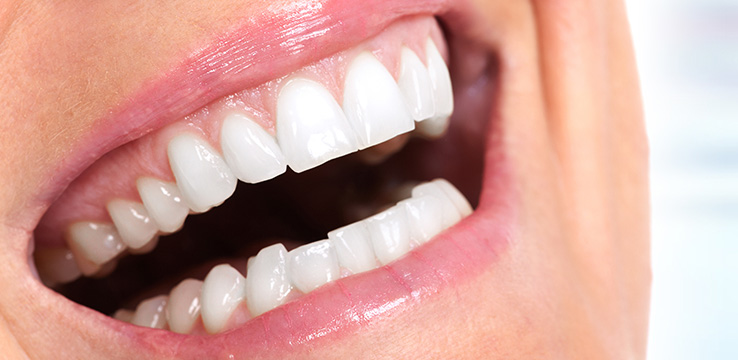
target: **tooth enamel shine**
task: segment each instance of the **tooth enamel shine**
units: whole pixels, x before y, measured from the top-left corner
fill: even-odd
[[[136,249],[142,248],[150,242],[157,232],[157,227],[142,204],[131,201],[117,199],[109,202],[107,208],[110,216],[122,240],[129,248]]]
[[[213,268],[206,277],[202,285],[201,296],[202,305],[201,310],[203,323],[207,331],[212,334],[219,332],[223,330],[230,316],[243,301],[246,293],[246,281],[242,275],[235,269],[227,264],[222,264]]]
[[[427,69],[415,53],[407,47],[403,47],[401,51],[401,65],[400,76],[398,80],[398,84],[402,92],[407,105],[415,121],[425,120],[433,116],[435,111],[431,79]]]
[[[175,232],[182,226],[188,214],[189,210],[188,205],[184,203],[179,190],[175,184],[148,177],[142,177],[137,180],[137,188],[145,208],[160,230],[167,233]]]
[[[246,281],[246,296],[249,310],[253,316],[257,316],[278,306],[286,302],[288,296],[292,289],[290,281],[288,277],[288,253],[282,244],[274,244],[274,245],[264,248],[258,253],[248,270]]]
[[[88,260],[97,265],[104,264],[122,252],[126,247],[114,227],[110,224],[91,222],[78,222],[71,225],[68,232],[68,244],[76,257],[83,257]]]
[[[329,240],[322,240],[298,247],[290,252],[290,262],[289,271],[291,280],[295,287],[304,293],[307,293],[325,284],[335,280],[339,277],[339,267],[334,248]]]
[[[223,122],[221,130],[221,144],[226,162],[239,179],[248,183],[256,183],[273,178],[285,172],[286,168],[286,162],[282,153],[274,138],[261,127],[243,114],[229,114]]]

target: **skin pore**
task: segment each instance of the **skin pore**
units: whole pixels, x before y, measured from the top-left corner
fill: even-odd
[[[497,54],[500,78],[492,117],[501,130],[498,141],[506,156],[517,211],[509,244],[495,262],[477,275],[354,332],[339,337],[318,339],[270,358],[433,358],[462,359],[497,358],[628,359],[645,357],[650,280],[647,150],[636,70],[624,5],[621,1],[496,1],[472,0],[442,16],[468,18],[470,23],[457,34]],[[220,34],[248,19],[297,11],[292,1],[250,1],[218,0],[216,4],[192,0],[91,2],[75,1],[43,2],[10,0],[0,6],[0,206],[0,330],[0,349],[11,358],[56,358],[57,353],[76,358],[125,358],[137,354],[135,341],[115,332],[95,333],[93,322],[77,321],[44,304],[70,303],[32,277],[28,262],[32,232],[51,199],[40,199],[38,194],[71,152],[110,117],[105,116],[132,97],[141,87]]]

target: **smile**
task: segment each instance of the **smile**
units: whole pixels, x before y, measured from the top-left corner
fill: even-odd
[[[399,5],[386,1],[369,1],[364,9],[347,9],[332,1],[289,11],[298,17],[271,24],[249,23],[197,51],[165,76],[147,85],[130,101],[112,113],[111,125],[98,127],[60,169],[39,197],[49,201],[33,232],[33,268],[52,294],[46,299],[72,316],[90,320],[96,332],[119,334],[153,353],[196,358],[280,351],[321,338],[347,335],[385,316],[395,316],[485,271],[510,244],[510,224],[516,214],[493,100],[500,80],[496,50],[464,38],[471,15],[444,2]],[[360,18],[370,8],[393,16]]]

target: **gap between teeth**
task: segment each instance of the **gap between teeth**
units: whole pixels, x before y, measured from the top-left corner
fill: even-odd
[[[411,197],[376,215],[329,232],[328,239],[316,241],[299,247],[288,252],[282,244],[274,244],[263,249],[255,256],[249,259],[247,269],[236,269],[226,264],[215,266],[203,280],[185,279],[167,295],[161,295],[142,301],[134,312],[119,310],[113,317],[138,325],[166,329],[180,333],[191,333],[200,319],[206,333],[218,333],[240,325],[246,321],[340,278],[372,270],[401,258],[412,249],[425,243],[442,231],[454,225],[472,212],[471,206],[462,194],[446,180],[438,179],[413,187]]]
[[[415,129],[423,136],[434,138],[444,134],[453,108],[453,97],[448,69],[433,41],[427,38],[425,56],[427,65],[423,65],[416,53],[406,47],[401,48],[399,80],[395,80],[386,68],[369,52],[360,53],[348,67],[344,85],[343,102],[340,106],[334,97],[318,82],[297,77],[286,81],[278,96],[276,114],[276,138],[243,114],[234,112],[225,118],[221,126],[221,153],[196,133],[182,133],[171,139],[167,149],[169,161],[176,183],[145,176],[139,178],[136,185],[142,202],[112,198],[106,206],[113,223],[80,221],[69,226],[66,237],[70,250],[50,251],[45,254],[40,249],[37,257],[47,259],[46,264],[36,262],[43,279],[48,284],[71,281],[81,275],[98,276],[114,267],[113,260],[128,248],[130,253],[141,253],[151,250],[158,235],[178,231],[189,212],[202,212],[219,205],[234,193],[237,179],[251,183],[261,182],[282,174],[289,165],[295,172],[302,172],[335,158],[378,144]]]

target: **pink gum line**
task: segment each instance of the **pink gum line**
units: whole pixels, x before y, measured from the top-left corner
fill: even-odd
[[[274,135],[277,93],[286,79],[296,76],[308,78],[320,82],[333,94],[340,105],[342,98],[344,75],[351,59],[363,51],[370,51],[385,65],[395,78],[399,78],[399,56],[401,46],[406,46],[417,53],[425,63],[425,42],[430,35],[443,55],[447,53],[445,41],[434,18],[429,16],[417,16],[402,19],[392,24],[379,34],[353,47],[305,66],[285,76],[219,99],[180,120],[117,148],[106,154],[76,178],[59,198],[55,201],[41,220],[35,232],[36,244],[43,247],[65,246],[63,235],[65,228],[76,221],[96,221],[111,222],[105,206],[108,201],[118,198],[141,201],[135,186],[136,178],[148,176],[174,182],[166,153],[167,142],[177,134],[187,131],[197,133],[219,149],[220,124],[227,113],[237,111],[246,114]]]

